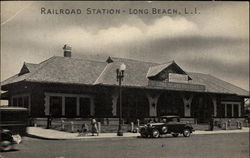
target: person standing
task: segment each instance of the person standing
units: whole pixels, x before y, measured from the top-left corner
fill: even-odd
[[[95,118],[91,119],[91,125],[92,129],[91,127],[92,136],[94,136],[95,132],[96,133],[98,137],[99,134],[97,126],[97,123],[95,119],[93,119]]]
[[[212,115],[210,119],[210,130],[213,131],[214,127],[214,116]]]
[[[52,122],[52,117],[51,112],[47,117],[47,125],[46,129],[50,129]]]

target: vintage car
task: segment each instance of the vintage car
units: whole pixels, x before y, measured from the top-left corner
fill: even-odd
[[[19,144],[22,140],[20,135],[19,134],[15,134],[15,136],[10,130],[2,129],[0,131],[1,140],[0,141],[0,151],[8,151],[12,149],[14,149],[14,145],[17,144]]]
[[[0,124],[0,151],[7,151],[15,148],[15,144],[19,144],[22,140],[21,136],[25,135],[26,133],[26,128],[28,124],[28,112],[27,108],[19,107],[15,107],[1,106],[0,109],[0,117],[1,115]]]
[[[140,133],[143,138],[151,137],[156,138],[160,137],[160,135],[168,134],[172,134],[175,138],[176,137],[180,134],[183,134],[184,137],[189,137],[194,130],[191,124],[189,123],[184,123],[180,122],[180,120],[179,116],[171,115],[173,116],[162,116],[160,117],[158,123],[150,122],[144,126],[140,127]]]

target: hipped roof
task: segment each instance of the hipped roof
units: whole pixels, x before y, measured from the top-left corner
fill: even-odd
[[[1,83],[1,86],[3,86],[21,81],[47,83],[57,83],[72,84],[95,85],[117,85],[116,74],[116,69],[119,68],[120,64],[123,63],[126,65],[126,69],[123,84],[124,86],[139,87],[148,87],[148,80],[147,76],[151,68],[151,75],[155,75],[167,65],[149,62],[145,62],[136,60],[120,58],[112,58],[112,62],[109,63],[105,62],[74,58],[66,57],[62,57],[54,56],[45,61],[41,63],[37,64],[23,63],[28,69],[30,71],[21,75],[18,74],[11,77]],[[242,96],[249,96],[249,92],[243,89],[208,74],[184,72],[193,80],[188,81],[190,84],[194,84],[205,85],[205,92],[213,93],[217,93],[234,94]],[[155,69],[153,72],[152,68]]]

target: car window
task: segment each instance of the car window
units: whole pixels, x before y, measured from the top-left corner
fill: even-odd
[[[178,122],[178,119],[177,118],[173,118],[172,121],[174,122]]]

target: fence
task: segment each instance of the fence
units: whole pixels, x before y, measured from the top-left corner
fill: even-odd
[[[81,129],[82,125],[85,124],[89,125],[90,128],[90,119],[88,118],[52,118],[51,124],[50,128],[58,130],[61,130],[69,132],[77,132],[77,130]],[[248,121],[243,118],[234,118],[230,119],[226,118],[215,118],[214,121],[214,126],[218,129],[228,130],[229,129],[242,129],[240,128],[247,126],[248,128],[249,124]],[[113,133],[117,132],[119,123],[119,118],[104,118],[100,119],[100,118],[96,120],[100,123],[99,124],[98,128],[101,133]],[[130,122],[126,124],[123,120],[122,125],[122,130],[125,132],[138,132],[139,130],[139,126],[144,124],[149,121],[150,121],[150,118],[148,119],[145,118],[144,120],[135,119],[134,122]],[[36,126],[43,127],[47,127],[47,123],[48,118],[37,118],[33,119],[33,125]],[[186,118],[181,118],[181,122],[187,122],[192,123],[195,129],[198,130],[202,130],[207,129],[208,124],[202,126],[206,126],[205,128],[201,128],[199,127],[200,125],[195,123],[195,121],[191,119],[187,120]]]
[[[214,125],[219,127],[220,128],[224,130],[233,129],[242,129],[243,126],[248,127],[249,125],[249,123],[248,122],[244,120],[234,119],[218,119],[214,121]]]
[[[84,124],[87,124],[89,128],[90,126],[91,128],[90,122],[76,121],[71,121],[63,120],[63,119],[60,121],[54,121],[52,124],[52,128],[65,131],[74,132],[78,132],[76,131],[82,128],[80,127]],[[98,122],[98,129],[99,133],[112,133],[117,132],[118,128],[118,124],[116,123],[104,123]],[[130,124],[124,124],[124,121],[122,124],[122,128],[124,132],[139,132],[140,120],[136,120],[138,121],[135,123],[131,122]]]

